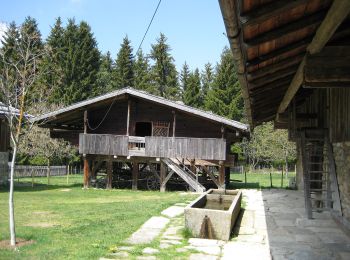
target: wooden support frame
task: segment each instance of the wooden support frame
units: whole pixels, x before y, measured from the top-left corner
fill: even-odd
[[[166,166],[161,161],[160,166],[160,179],[159,177],[160,183],[160,192],[165,192],[166,190],[166,181],[165,183],[166,175]]]
[[[90,178],[91,174],[90,167],[90,161],[85,155],[84,160],[84,178],[83,176],[84,189],[86,189],[90,187]]]
[[[127,122],[126,131],[126,135],[129,136],[130,120],[130,116],[131,104],[131,100],[128,100],[127,115]]]
[[[107,160],[107,164],[106,166],[107,170],[107,174],[106,189],[112,189],[113,170],[113,161],[111,157],[110,156]]]
[[[215,184],[219,189],[221,185],[220,183],[217,179],[212,172],[210,172],[207,166],[203,166],[202,168],[203,170],[210,178]]]
[[[173,135],[171,136],[176,137],[176,111],[172,111],[173,115]]]
[[[338,0],[334,0],[325,18],[317,30],[316,34],[313,38],[311,43],[307,46],[307,51],[310,55],[320,52],[333,35],[339,26],[348,15],[350,12],[350,1]],[[304,69],[306,61],[306,57],[305,56],[302,62],[301,62],[297,71],[278,109],[278,113],[283,113],[287,108],[292,99],[295,95],[302,84],[304,80]]]
[[[138,188],[138,181],[139,169],[139,165],[138,161],[134,160],[132,166],[132,190],[137,190]]]
[[[219,186],[220,184],[219,189],[225,189],[225,170],[224,161],[219,161]]]

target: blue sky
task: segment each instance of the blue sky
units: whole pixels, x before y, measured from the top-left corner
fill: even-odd
[[[92,29],[100,50],[104,53],[110,50],[114,59],[124,36],[127,35],[131,41],[135,52],[141,40],[157,4],[159,0],[56,0],[0,0],[0,22],[9,23],[14,20],[17,24],[23,23],[25,17],[29,15],[36,19],[43,37],[46,38],[57,17],[60,16],[65,23],[68,18],[75,17],[77,22],[84,20],[88,22]],[[228,42],[224,35],[225,30],[218,2],[214,0],[162,0],[160,7],[151,27],[142,46],[143,51],[148,53],[152,42],[153,44],[161,31],[165,34],[172,49],[171,53],[176,61],[176,65],[179,69],[186,60],[192,70],[198,66],[201,70],[206,62],[210,62],[214,64],[219,61],[220,55],[223,48]]]

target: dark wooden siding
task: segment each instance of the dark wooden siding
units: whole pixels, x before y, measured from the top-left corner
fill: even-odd
[[[329,91],[330,95],[330,103],[329,120],[330,138],[332,142],[350,141],[350,88],[338,88],[336,89],[332,89]]]
[[[6,123],[4,118],[0,118],[0,152],[7,152],[10,146],[10,134],[8,126]]]

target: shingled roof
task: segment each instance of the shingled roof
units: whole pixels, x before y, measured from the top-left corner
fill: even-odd
[[[118,90],[93,98],[74,104],[52,112],[36,117],[33,119],[35,122],[39,122],[43,124],[43,126],[51,121],[69,114],[75,111],[82,111],[90,106],[100,104],[98,103],[112,102],[115,98],[120,97],[124,95],[128,95],[149,101],[158,104],[173,108],[183,112],[192,114],[202,118],[207,119],[211,121],[217,122],[243,132],[249,132],[249,126],[240,122],[228,119],[210,112],[188,106],[176,101],[172,101],[155,95],[150,94],[146,92],[138,90],[129,87]]]

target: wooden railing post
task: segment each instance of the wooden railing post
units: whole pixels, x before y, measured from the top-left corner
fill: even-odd
[[[166,184],[165,180],[166,176],[166,166],[161,161],[160,166],[160,190],[161,192],[165,192],[166,188]]]

